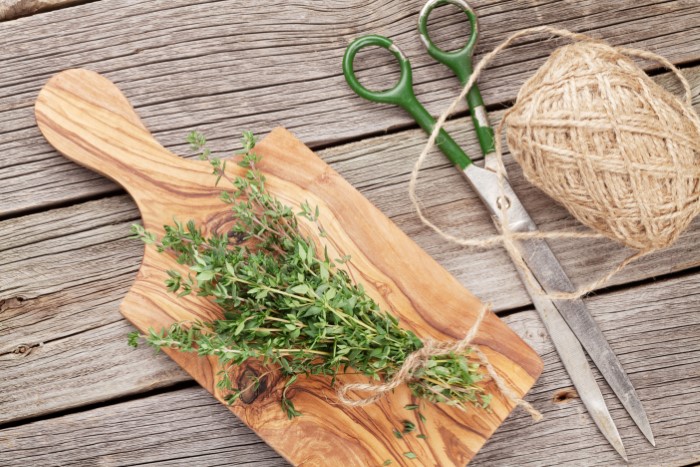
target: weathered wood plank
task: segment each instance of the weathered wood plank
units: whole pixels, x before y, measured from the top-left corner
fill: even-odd
[[[694,409],[700,402],[700,275],[693,275],[637,287],[588,299],[587,304],[628,373],[649,415],[657,442],[656,449],[647,442],[598,373],[597,379],[625,444],[631,465],[687,465],[699,460],[700,412]],[[572,386],[551,343],[543,331],[530,323],[525,312],[506,318],[511,326],[533,346],[545,362],[545,372],[529,396],[536,406],[545,409],[545,420],[534,425],[526,414],[516,411],[475,458],[474,465],[509,465],[528,466],[551,465],[602,466],[625,465],[598,431],[578,398],[570,398]]]
[[[50,217],[38,214],[3,222],[0,227],[0,261],[5,269],[0,275],[0,367],[5,376],[0,396],[0,423],[66,409],[172,384],[191,379],[170,358],[146,350],[133,352],[125,348],[125,336],[132,329],[118,312],[118,306],[132,284],[143,253],[141,248],[125,238],[129,223],[137,219],[138,214],[130,200],[125,197],[116,197],[52,211]],[[28,262],[15,268],[10,265],[20,258]],[[157,366],[143,365],[143,360],[153,362]],[[35,284],[33,288],[20,285]]]
[[[85,466],[100,465],[112,466],[141,464],[156,465],[227,465],[274,466],[289,465],[229,411],[199,387],[189,388],[44,421],[35,422],[16,428],[0,431],[0,460],[3,466],[20,465],[64,465],[74,463]],[[36,428],[50,431],[35,432]]]
[[[69,6],[85,0],[0,0],[0,21],[6,21],[34,14],[38,12]]]
[[[417,92],[432,112],[438,112],[457,91],[457,81],[425,54],[415,29],[415,15],[424,1],[386,1],[369,7],[362,2],[268,2],[262,9],[257,2],[216,2],[217,15],[212,15],[210,3],[189,0],[144,2],[105,0],[6,23],[0,33],[3,95],[0,99],[0,167],[4,184],[0,187],[0,215],[71,201],[116,189],[114,185],[62,159],[43,142],[34,125],[31,109],[37,91],[53,73],[69,67],[87,67],[103,73],[122,87],[149,127],[170,150],[184,151],[183,134],[194,127],[205,128],[220,149],[231,150],[231,135],[250,128],[261,134],[282,123],[311,146],[330,144],[411,124],[403,112],[362,101],[347,88],[340,73],[340,59],[347,41],[363,33],[377,32],[393,37],[413,59]],[[544,24],[555,24],[606,38],[615,44],[640,45],[666,55],[677,64],[700,59],[698,48],[693,46],[700,38],[700,5],[690,0],[683,1],[559,2],[516,4],[500,0],[491,2],[473,2],[481,19],[482,32],[477,57],[517,29]],[[495,62],[481,84],[487,104],[511,101],[521,83],[554,47],[551,43],[535,41],[516,47]],[[462,26],[462,16],[445,14],[435,20],[434,36],[455,36]],[[363,64],[385,79],[385,58],[373,55]]]
[[[191,379],[180,367],[163,353],[155,355],[152,349],[131,349],[126,346],[126,334],[134,329],[117,314],[117,306],[122,296],[107,306],[96,307],[95,312],[100,313],[106,308],[110,309],[113,322],[92,329],[88,332],[80,332],[49,340],[26,339],[12,351],[0,353],[0,365],[4,375],[14,375],[3,379],[0,404],[3,408],[0,423],[34,416],[107,400],[127,394],[137,394]],[[67,305],[59,310],[64,312],[71,307]],[[58,332],[66,335],[68,329],[63,329]],[[80,308],[91,301],[80,302]]]
[[[138,462],[159,462],[163,465],[245,465],[258,462],[268,465],[283,465],[279,459],[222,406],[199,388],[188,388],[43,421],[39,421],[0,431],[0,463],[7,465],[78,462],[82,465],[126,465]],[[650,447],[605,385],[603,389],[630,456],[630,465],[684,465],[700,460],[700,412],[693,410],[700,402],[700,274],[695,274],[650,284],[591,298],[586,301],[627,370],[648,412],[657,440],[657,448]],[[545,373],[528,397],[545,414],[545,420],[535,424],[523,412],[515,411],[476,457],[471,465],[498,466],[532,466],[551,465],[608,466],[625,465],[600,434],[577,397],[571,391],[571,384],[535,312],[526,310],[503,318],[545,358]]]

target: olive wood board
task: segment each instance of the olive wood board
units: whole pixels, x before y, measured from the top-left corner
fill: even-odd
[[[291,463],[298,465],[380,465],[390,459],[393,465],[464,465],[470,460],[514,408],[499,392],[492,381],[485,384],[494,397],[488,410],[475,408],[465,411],[442,404],[422,402],[420,410],[408,411],[404,406],[418,402],[404,385],[376,404],[350,408],[339,403],[327,377],[301,377],[288,393],[302,416],[289,420],[280,407],[280,397],[285,381],[278,372],[263,376],[259,389],[247,392],[229,409]],[[269,192],[295,208],[305,201],[320,208],[319,222],[327,235],[313,238],[334,257],[351,256],[345,266],[354,281],[363,285],[370,296],[421,338],[452,340],[462,338],[475,320],[483,304],[335,171],[284,128],[277,128],[256,145]],[[153,138],[120,90],[109,79],[89,70],[71,69],[54,75],[39,93],[34,109],[38,125],[48,142],[68,158],[119,183],[134,197],[146,228],[160,234],[165,224],[192,219],[208,232],[224,232],[231,226],[230,209],[217,198],[220,191],[208,162],[181,158],[168,151]],[[122,314],[141,331],[166,327],[178,320],[211,319],[219,316],[216,306],[201,296],[176,297],[165,289],[166,270],[179,267],[172,258],[147,247],[136,280],[120,307]],[[512,390],[523,397],[543,370],[537,354],[497,317],[489,313],[474,339]],[[216,358],[164,350],[222,403],[224,395],[216,386],[218,368]],[[232,379],[244,388],[262,371],[258,362],[251,361],[233,371]],[[397,439],[392,430],[401,429],[404,419],[415,423],[416,431]],[[335,384],[367,380],[357,375],[342,375]],[[241,175],[242,169],[235,164],[227,164],[228,176]],[[307,224],[301,226],[309,236],[318,231]],[[417,455],[414,461],[405,456],[408,451]],[[427,439],[415,437],[421,432]]]

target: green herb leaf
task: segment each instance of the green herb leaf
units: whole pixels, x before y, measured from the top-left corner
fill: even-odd
[[[290,289],[293,293],[301,295],[305,295],[309,293],[309,288],[307,284],[302,284],[294,286]]]
[[[138,341],[140,337],[140,333],[138,331],[129,332],[127,336],[128,340],[128,344],[133,347],[136,348],[138,347]]]
[[[199,273],[196,277],[197,281],[201,282],[206,281],[208,281],[214,278],[215,274],[215,272],[210,270],[203,270],[203,271]]]

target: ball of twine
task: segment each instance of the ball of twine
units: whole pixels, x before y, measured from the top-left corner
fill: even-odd
[[[687,80],[673,64],[657,54],[637,49],[614,47],[585,35],[545,26],[517,31],[481,60],[460,93],[438,119],[426,145],[415,163],[409,183],[409,196],[421,221],[445,239],[463,246],[481,249],[502,245],[535,291],[551,299],[576,299],[600,287],[630,263],[675,241],[700,211],[700,120],[691,107],[691,91]],[[575,218],[592,229],[589,233],[571,230],[515,232],[508,227],[506,210],[499,234],[478,238],[459,237],[445,232],[426,217],[416,193],[418,174],[447,118],[455,111],[488,63],[499,53],[521,37],[541,33],[572,39],[576,43],[557,49],[519,92],[516,104],[506,112],[496,129],[495,146],[501,194],[505,196],[501,135],[505,125],[509,147],[529,180],[567,208]],[[605,236],[638,250],[600,278],[574,291],[543,292],[519,253],[517,241],[526,238],[580,238]],[[685,103],[656,84],[627,57],[638,57],[656,61],[673,73],[685,89]]]
[[[558,48],[540,69],[520,88],[516,103],[506,115],[506,139],[511,152],[529,181],[564,206],[581,223],[631,248],[645,251],[663,248],[674,242],[700,210],[700,122],[691,108],[654,82],[621,51],[603,43],[586,41]]]

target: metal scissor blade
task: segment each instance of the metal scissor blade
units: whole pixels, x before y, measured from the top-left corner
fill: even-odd
[[[554,304],[613,390],[631,417],[651,444],[655,445],[652,430],[644,409],[629,378],[599,327],[581,299],[575,300],[553,300]],[[529,239],[520,242],[520,249],[524,260],[539,283],[547,292],[568,291],[575,290],[547,243],[542,239]]]
[[[518,268],[521,279],[525,285],[557,351],[581,399],[598,428],[608,441],[627,462],[626,452],[618,431],[605,403],[603,396],[587,361],[583,348],[576,337],[552,302],[535,291],[531,289],[530,282],[524,277],[527,273]]]
[[[645,412],[631,382],[597,324],[586,308],[580,300],[554,300],[554,305],[588,353],[627,411],[651,444],[655,445],[653,434]],[[504,181],[502,194],[497,174],[490,170],[480,168],[471,164],[463,172],[491,213],[497,218],[501,218],[502,214],[499,204],[504,201],[499,199],[505,194],[508,199],[508,220],[510,228],[515,231],[534,231],[538,229],[508,183]],[[519,242],[519,249],[522,257],[535,279],[546,292],[567,292],[575,290],[573,286],[546,242],[542,239],[527,239]],[[538,291],[532,291],[528,280],[523,280],[535,304],[543,298]]]

